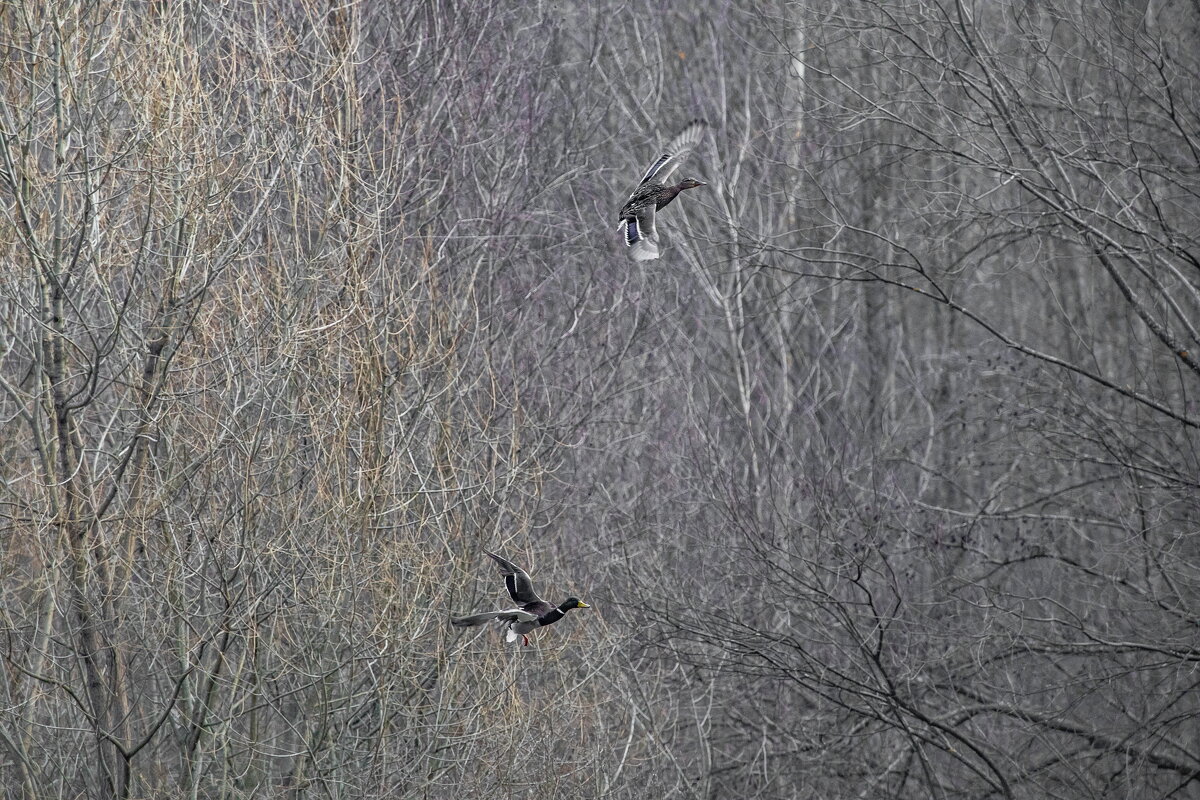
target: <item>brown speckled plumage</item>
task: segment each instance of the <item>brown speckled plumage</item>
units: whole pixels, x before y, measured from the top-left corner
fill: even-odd
[[[707,185],[690,177],[675,184],[665,183],[683,160],[701,141],[707,126],[703,120],[696,119],[687,125],[672,141],[665,152],[650,165],[637,186],[619,212],[619,228],[634,260],[649,260],[659,257],[658,237],[655,222],[655,213],[670,203],[681,191]]]

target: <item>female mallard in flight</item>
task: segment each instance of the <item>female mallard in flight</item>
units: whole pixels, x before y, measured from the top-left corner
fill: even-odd
[[[528,633],[538,628],[550,625],[563,618],[568,610],[591,607],[575,597],[570,597],[556,607],[540,599],[535,592],[529,575],[514,563],[494,553],[486,552],[489,556],[499,564],[510,596],[518,604],[517,608],[482,613],[460,617],[451,617],[451,624],[460,627],[478,626],[494,620],[507,628],[506,641],[514,642],[519,634],[525,646],[529,645]]]
[[[659,257],[658,239],[655,224],[655,212],[669,204],[681,191],[707,185],[690,177],[670,186],[666,182],[682,161],[700,143],[707,125],[705,121],[697,119],[691,122],[672,140],[667,149],[651,164],[619,213],[619,228],[634,260],[651,260]]]

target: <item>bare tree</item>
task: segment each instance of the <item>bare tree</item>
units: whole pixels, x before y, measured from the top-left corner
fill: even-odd
[[[542,650],[535,673],[519,670],[502,648],[449,636],[444,616],[471,601],[481,546],[507,544],[532,527],[549,435],[524,409],[540,375],[524,377],[496,337],[506,313],[484,304],[507,290],[506,270],[540,220],[516,218],[531,187],[548,187],[564,167],[545,157],[539,129],[509,110],[543,78],[519,66],[538,40],[498,11],[457,2],[398,8],[304,4],[282,8],[92,2],[6,5],[2,20],[4,95],[0,106],[4,331],[4,719],[0,723],[6,791],[18,797],[273,794],[461,796],[459,786],[495,787],[522,780],[591,794],[593,771],[545,772],[592,752],[578,735],[600,703],[562,648]]]
[[[731,211],[698,216],[695,234],[715,244],[684,249],[712,323],[691,336],[696,357],[679,372],[676,430],[693,430],[687,497],[710,496],[715,506],[665,524],[664,536],[695,541],[691,557],[671,556],[673,585],[642,579],[670,615],[662,658],[696,666],[733,700],[708,722],[727,757],[709,770],[720,792],[752,796],[819,796],[857,792],[872,796],[1164,796],[1196,790],[1194,662],[1196,480],[1194,390],[1195,263],[1194,57],[1182,39],[1197,26],[1194,11],[1179,4],[1099,15],[1074,4],[797,5],[734,29],[774,71],[741,59],[746,93],[712,96],[738,112],[714,206]],[[800,102],[784,103],[785,75]],[[785,74],[787,57],[804,67]]]
[[[432,797],[1165,797],[1197,794],[1197,346],[1196,9],[1178,1],[1116,6],[979,2],[695,4],[649,9],[626,4],[322,3],[228,5],[97,1],[7,4],[0,13],[0,325],[1,646],[0,784],[9,797],[261,796]],[[673,214],[661,260],[631,264],[611,229],[630,181],[664,139],[695,115],[712,125],[693,162],[709,185]],[[501,549],[594,605],[523,649],[446,627],[446,616],[500,597],[483,549]]]

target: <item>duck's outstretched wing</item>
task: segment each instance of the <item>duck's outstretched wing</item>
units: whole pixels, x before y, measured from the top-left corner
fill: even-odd
[[[538,619],[538,615],[519,609],[507,609],[496,611],[486,612],[470,615],[450,618],[450,623],[455,626],[462,627],[469,627],[482,625],[492,621],[507,622],[530,622]]]
[[[694,119],[668,144],[666,149],[648,168],[639,182],[639,186],[648,182],[665,183],[686,157],[702,140],[707,124],[704,120]]]
[[[549,612],[554,607],[537,596],[530,578],[526,572],[514,563],[494,553],[486,552],[490,557],[497,562],[505,579],[506,586],[511,597],[524,610],[539,616]]]

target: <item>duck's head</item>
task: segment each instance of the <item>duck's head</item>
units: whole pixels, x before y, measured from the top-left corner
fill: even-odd
[[[705,183],[692,178],[686,178],[679,185],[681,189],[688,189],[702,187],[708,185]]]
[[[559,609],[565,612],[569,610],[580,608],[590,608],[590,605],[575,597],[571,597],[560,604]]]

